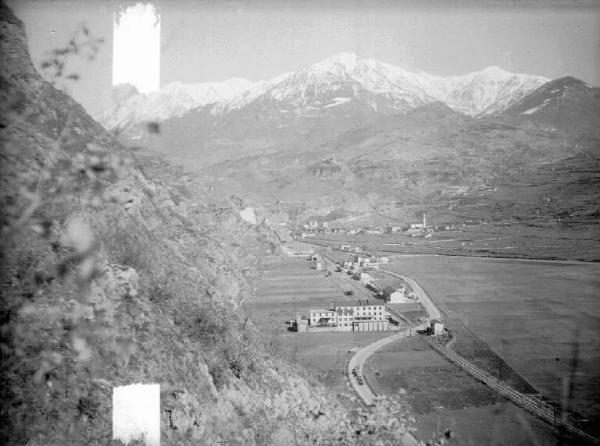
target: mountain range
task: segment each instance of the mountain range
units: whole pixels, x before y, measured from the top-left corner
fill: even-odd
[[[140,94],[130,86],[118,86],[112,93],[112,99],[107,110],[97,118],[108,128],[125,127],[150,120],[163,120],[181,115],[195,109],[209,107],[211,114],[223,114],[239,109],[252,103],[269,101],[280,106],[280,113],[303,111],[307,113],[320,109],[335,107],[353,100],[358,100],[378,112],[389,113],[403,112],[425,104],[437,101],[443,102],[453,109],[471,116],[494,114],[504,110],[550,79],[540,76],[510,73],[497,67],[489,67],[477,72],[459,76],[443,77],[431,75],[423,72],[413,73],[383,62],[371,59],[361,59],[350,53],[341,53],[293,73],[285,73],[266,81],[254,82],[239,78],[234,78],[221,82],[211,82],[195,84],[170,83],[157,92],[148,95]]]
[[[290,221],[301,222],[309,217],[352,222],[357,215],[369,216],[360,224],[405,222],[425,212],[435,220],[458,223],[474,221],[503,225],[521,224],[542,232],[544,237],[569,227],[567,237],[580,231],[578,240],[589,240],[600,214],[600,90],[570,76],[552,80],[539,76],[509,73],[495,66],[462,76],[443,77],[409,72],[384,63],[343,53],[292,73],[286,73],[274,79],[250,85],[239,82],[243,90],[224,98],[183,111],[180,102],[178,112],[165,119],[157,117],[160,133],[148,133],[144,122],[131,118],[118,128],[122,141],[161,152],[199,179],[208,189],[216,187]]]

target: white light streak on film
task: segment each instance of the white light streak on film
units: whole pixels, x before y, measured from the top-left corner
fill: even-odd
[[[133,385],[123,386],[113,388],[113,439],[120,440],[126,444],[133,440],[143,439],[146,446],[160,446],[160,384],[134,384]]]
[[[118,16],[119,12],[115,12],[113,26],[114,30],[113,37],[113,86],[128,83],[134,85],[140,92],[145,93],[159,90],[160,86],[160,17],[156,8],[150,4],[137,3],[133,6],[127,8]]]

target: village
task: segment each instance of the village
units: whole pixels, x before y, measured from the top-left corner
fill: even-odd
[[[388,264],[394,259],[387,256],[372,256],[366,253],[355,254],[351,260],[344,260],[347,254],[341,256],[316,254],[310,254],[307,258],[311,268],[317,271],[323,271],[326,277],[340,282],[344,297],[357,300],[340,304],[330,303],[329,307],[309,310],[308,315],[296,314],[295,318],[288,322],[297,333],[332,331],[353,332],[372,332],[398,330],[415,325],[426,326],[420,333],[435,336],[446,336],[448,332],[438,317],[431,317],[423,306],[416,293],[405,283],[398,284],[398,280],[391,281],[384,279],[385,273],[378,273],[379,266]]]
[[[390,222],[385,226],[381,227],[373,226],[362,226],[351,228],[333,227],[327,221],[321,220],[310,220],[299,227],[290,230],[290,234],[295,238],[305,239],[325,234],[360,235],[359,234],[373,235],[394,234],[403,234],[415,237],[420,237],[430,238],[434,232],[455,230],[458,226],[453,223],[447,223],[433,224],[427,220],[427,216],[424,212],[421,222],[416,222],[399,225],[395,225]],[[463,225],[470,225],[474,222],[466,221]]]

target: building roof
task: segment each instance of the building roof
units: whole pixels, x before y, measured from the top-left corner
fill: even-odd
[[[385,296],[389,296],[395,292],[396,290],[396,289],[390,286],[385,286],[382,291]]]

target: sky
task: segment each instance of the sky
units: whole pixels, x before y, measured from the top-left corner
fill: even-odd
[[[233,77],[241,77],[256,81],[301,68],[341,52],[354,52],[360,57],[377,59],[411,71],[422,71],[441,76],[463,74],[495,65],[508,71],[541,75],[553,78],[571,75],[596,86],[600,86],[600,2],[548,1],[525,2],[509,1],[449,1],[425,0],[418,2],[381,0],[369,1],[285,1],[269,0],[246,1],[160,0],[153,3],[160,8],[161,22],[160,82],[162,86],[174,81],[189,82],[221,81]],[[112,81],[112,62],[113,10],[118,3],[108,0],[7,0],[8,4],[24,22],[34,63],[38,64],[48,50],[66,43],[78,24],[85,23],[95,35],[106,39],[95,61],[72,64],[82,77],[79,81],[69,86],[69,93],[93,114],[100,111],[110,90]]]

